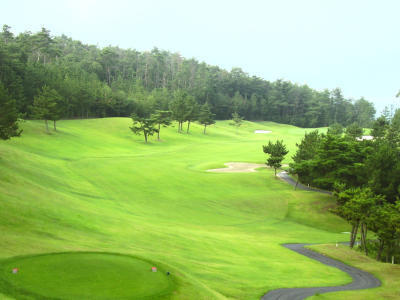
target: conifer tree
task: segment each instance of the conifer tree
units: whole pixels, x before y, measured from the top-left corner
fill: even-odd
[[[9,97],[8,92],[0,81],[0,139],[6,140],[12,137],[18,136],[21,134],[22,130],[19,129],[18,124],[18,115],[16,107],[15,101]]]
[[[269,154],[266,164],[271,167],[274,168],[275,174],[276,177],[276,170],[282,166],[281,163],[285,156],[289,151],[287,150],[285,144],[284,146],[283,141],[279,141],[279,140],[274,143],[270,142],[269,140],[268,145],[264,145],[263,148],[263,152],[267,154]]]
[[[45,85],[40,92],[34,99],[33,106],[32,111],[33,109],[33,114],[35,118],[44,120],[45,122],[47,132],[49,131],[48,126],[48,120],[52,120],[54,123],[54,129],[56,132],[56,121],[60,119],[61,113],[59,108],[59,104],[61,100],[61,97],[56,90],[52,89]]]
[[[130,128],[134,134],[139,135],[143,134],[145,139],[146,144],[148,141],[148,136],[151,136],[155,133],[159,131],[158,130],[155,126],[156,122],[156,120],[152,118],[140,117],[132,113],[131,117],[133,122],[133,126],[131,127]]]
[[[155,124],[158,124],[157,138],[159,142],[160,140],[160,132],[161,126],[166,127],[170,125],[171,123],[171,111],[167,111],[158,110],[157,109],[155,113],[151,115],[151,117],[155,122]]]
[[[232,113],[232,122],[229,123],[229,125],[235,126],[237,130],[243,123],[243,117],[241,117],[237,112],[233,112],[235,113]]]
[[[215,124],[214,115],[211,111],[209,106],[208,103],[206,103],[201,107],[198,120],[200,124],[204,125],[203,135],[204,134],[206,134],[206,130],[207,126],[214,124]]]

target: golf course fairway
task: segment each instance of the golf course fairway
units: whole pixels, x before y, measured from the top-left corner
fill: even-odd
[[[282,163],[289,164],[304,133],[312,130],[268,122],[246,122],[238,129],[229,125],[229,121],[219,121],[209,128],[204,136],[201,125],[191,124],[190,133],[177,133],[177,126],[161,129],[161,142],[152,136],[146,145],[143,136],[133,135],[129,127],[132,123],[131,118],[103,118],[105,119],[65,120],[57,121],[57,131],[46,132],[43,121],[26,121],[21,124],[23,130],[22,137],[0,142],[0,270],[0,299],[38,299],[33,294],[40,294],[43,299],[77,299],[77,292],[85,293],[84,299],[131,299],[134,274],[142,274],[160,282],[158,289],[150,287],[151,281],[141,287],[143,295],[161,298],[151,293],[169,292],[164,297],[171,299],[258,299],[269,290],[280,288],[326,286],[350,283],[351,278],[344,273],[297,254],[281,246],[286,243],[325,243],[347,241],[349,228],[345,221],[329,212],[336,202],[330,195],[298,190],[276,177],[272,168],[258,168],[255,172],[215,173],[206,170],[224,168],[228,162],[264,164],[266,157],[261,148],[269,141],[283,140],[290,152]],[[99,275],[99,280],[111,282],[97,287],[95,281],[91,282],[90,264]],[[147,260],[163,271],[154,274],[149,271]],[[75,264],[79,268],[69,276],[63,272]],[[14,260],[19,271],[17,275],[10,273]],[[118,290],[113,290],[115,280],[122,280]],[[271,131],[267,134],[254,134],[256,130]],[[15,279],[15,289],[6,284]],[[62,286],[57,280],[69,283]],[[172,275],[164,277],[166,270]],[[103,262],[91,264],[97,259]]]
[[[12,259],[2,266],[1,277],[6,282],[10,289],[15,289],[21,294],[39,298],[44,296],[48,298],[65,299],[145,299],[151,297],[168,295],[173,289],[173,282],[163,269],[157,268],[157,272],[152,272],[153,265],[148,262],[128,256],[111,254],[95,253],[60,253]],[[11,271],[15,268],[19,269],[16,274]]]

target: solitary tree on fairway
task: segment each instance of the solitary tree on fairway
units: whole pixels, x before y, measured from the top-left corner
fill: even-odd
[[[263,145],[263,152],[270,155],[266,163],[269,166],[274,168],[275,172],[275,177],[276,175],[276,170],[282,166],[281,163],[284,158],[285,155],[289,152],[286,148],[286,147],[283,143],[283,141],[277,141],[273,144],[270,140],[267,145]]]
[[[214,116],[214,115],[210,110],[208,103],[206,103],[201,107],[199,115],[198,120],[200,124],[204,125],[203,135],[204,134],[206,134],[206,127],[215,123]]]
[[[232,122],[230,123],[229,124],[236,127],[237,130],[243,123],[243,117],[242,117],[236,112],[235,111],[232,115]]]
[[[156,110],[155,114],[152,114],[151,117],[155,122],[155,124],[158,124],[157,139],[160,140],[160,133],[161,125],[164,127],[166,127],[170,125],[171,123],[171,111],[168,111]]]
[[[133,133],[139,135],[143,133],[145,140],[146,144],[148,140],[148,136],[150,136],[157,132],[158,132],[158,130],[155,126],[156,122],[153,118],[150,118],[140,117],[132,113],[131,117],[133,121],[133,126],[129,128],[131,129]]]
[[[22,130],[19,130],[18,125],[18,116],[14,100],[10,99],[6,89],[4,87],[0,81],[0,139],[6,140],[12,137],[21,135]]]
[[[57,91],[47,86],[43,86],[43,87],[39,94],[34,97],[33,108],[33,113],[37,119],[41,119],[45,120],[46,130],[49,131],[48,126],[48,120],[53,120],[54,124],[54,130],[56,130],[56,121],[59,120],[61,114],[60,112],[59,105],[61,98]]]

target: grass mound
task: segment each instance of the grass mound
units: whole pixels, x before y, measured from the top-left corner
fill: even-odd
[[[18,298],[23,297],[59,299],[143,299],[163,296],[171,293],[174,288],[174,283],[171,277],[167,275],[165,270],[157,266],[157,272],[150,271],[153,265],[146,261],[131,256],[103,253],[75,253],[48,254],[44,255],[14,258],[6,261],[1,265],[0,276],[2,292]],[[18,273],[14,274],[12,270],[18,267]]]

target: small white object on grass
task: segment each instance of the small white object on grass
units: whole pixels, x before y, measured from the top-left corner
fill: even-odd
[[[19,269],[17,268],[13,268],[12,271],[13,274],[17,274]]]
[[[267,134],[272,132],[273,131],[261,130],[255,130],[254,133],[259,134]]]
[[[366,140],[372,140],[375,138],[372,136],[362,136],[361,138],[359,137],[358,137],[355,139],[359,141]]]

